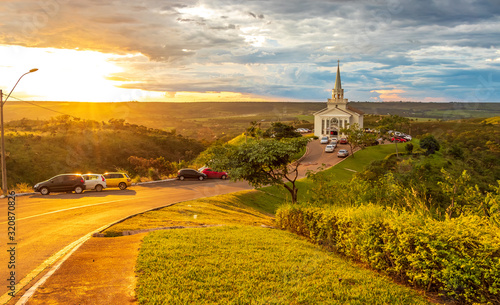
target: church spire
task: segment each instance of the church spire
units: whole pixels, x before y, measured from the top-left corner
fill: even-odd
[[[341,84],[340,70],[339,65],[339,61],[338,59],[338,63],[336,79],[334,89],[337,90],[342,89]]]
[[[344,98],[344,91],[341,86],[340,67],[340,61],[338,60],[337,74],[336,77],[334,89],[332,91],[332,99],[335,100],[343,100]]]

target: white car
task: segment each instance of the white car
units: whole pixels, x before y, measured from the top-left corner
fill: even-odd
[[[332,144],[328,144],[325,148],[325,152],[327,153],[331,153],[334,152],[335,147],[336,146]]]
[[[83,174],[85,175],[81,175],[84,177],[85,181],[86,190],[95,190],[98,192],[102,191],[103,189],[107,187],[106,179],[103,175],[99,174]]]
[[[339,150],[337,155],[340,159],[342,157],[346,157],[350,154],[349,153],[347,150],[343,149],[341,150]]]
[[[328,144],[329,142],[329,137],[327,136],[323,136],[320,141],[321,144]]]

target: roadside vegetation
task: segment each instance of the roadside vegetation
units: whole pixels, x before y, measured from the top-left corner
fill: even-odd
[[[148,177],[152,180],[175,174],[178,168],[184,166],[206,148],[206,144],[178,135],[174,132],[165,131],[127,123],[123,120],[111,119],[107,122],[100,122],[80,119],[67,116],[60,116],[46,121],[24,119],[6,124],[6,155],[9,187],[24,190],[39,182],[61,173],[86,173],[90,172],[101,173],[109,171],[123,170],[134,176]]]
[[[475,124],[469,123],[460,128],[447,128],[438,136],[427,134],[421,135],[417,151],[412,143],[407,143],[402,153],[389,155],[384,159],[373,162],[362,171],[356,173],[350,181],[337,181],[325,171],[310,176],[313,182],[310,200],[293,205],[283,205],[277,212],[278,227],[294,232],[328,248],[410,284],[432,292],[436,292],[453,302],[495,304],[500,303],[500,188],[500,126],[482,121]]]

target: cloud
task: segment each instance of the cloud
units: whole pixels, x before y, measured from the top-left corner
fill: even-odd
[[[97,51],[122,56],[109,58],[123,70],[107,77],[130,89],[174,92],[187,91],[223,91],[320,101],[326,99],[334,81],[337,62],[340,58],[343,85],[350,100],[367,100],[374,97],[390,96],[403,99],[404,92],[389,92],[401,87],[416,100],[433,99],[463,99],[481,85],[480,76],[487,80],[491,73],[494,84],[498,82],[499,48],[500,6],[490,0],[432,0],[412,1],[408,0],[316,1],[290,0],[257,1],[239,0],[146,0],[142,1],[54,0],[4,0],[0,9],[0,20],[3,29],[0,35],[0,44],[31,47]],[[499,100],[498,85],[491,85],[490,95],[482,94],[482,100]]]
[[[373,90],[369,92],[374,92],[379,94],[379,99],[383,101],[404,101],[408,100],[400,95],[401,94],[407,92],[401,89],[393,89],[391,90]]]

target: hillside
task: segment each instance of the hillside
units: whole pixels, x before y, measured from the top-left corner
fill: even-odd
[[[22,120],[9,122],[6,126],[6,147],[8,182],[10,186],[20,183],[34,184],[57,174],[73,172],[83,173],[90,172],[102,173],[120,168],[133,172],[134,168],[127,159],[132,156],[150,159],[162,158],[167,162],[178,162],[192,159],[205,149],[204,145],[198,141],[186,138],[173,132],[169,132],[138,125],[128,124],[121,120],[111,120],[107,122],[73,119],[66,116],[60,116],[47,121],[33,120]]]

